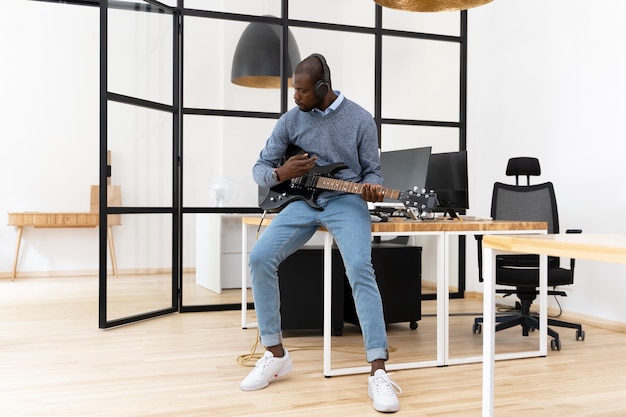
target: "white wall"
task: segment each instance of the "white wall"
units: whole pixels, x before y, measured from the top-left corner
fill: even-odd
[[[579,0],[496,0],[488,5],[469,11],[469,68],[468,141],[472,214],[488,214],[493,181],[512,181],[504,175],[507,159],[516,156],[536,156],[542,164],[542,175],[539,179],[553,181],[557,194],[561,229],[580,228],[589,233],[626,232],[626,222],[620,218],[626,207],[626,194],[623,183],[624,159],[626,152],[626,127],[623,122],[626,111],[626,58],[623,45],[626,34],[622,19],[626,11],[626,3],[619,0],[606,0],[597,4]],[[626,285],[626,267],[579,260],[576,267],[575,285],[561,304],[565,310],[626,323],[626,310],[622,308]],[[482,291],[476,278],[475,247],[471,238],[468,254],[468,290]]]
[[[469,66],[468,143],[470,162],[471,214],[488,214],[493,181],[508,181],[503,172],[509,156],[537,156],[542,163],[543,178],[555,182],[563,229],[580,227],[586,232],[626,232],[626,225],[619,216],[626,207],[625,194],[619,192],[626,131],[620,117],[625,114],[626,80],[626,58],[622,52],[626,29],[619,19],[626,11],[626,3],[620,0],[606,0],[596,9],[581,0],[498,0],[469,12]],[[98,9],[18,0],[6,3],[4,11],[8,17],[0,28],[2,98],[0,105],[0,137],[4,146],[0,156],[0,277],[9,276],[15,245],[15,229],[6,226],[6,212],[31,210],[50,211],[88,211],[89,186],[98,182]],[[97,270],[97,230],[62,230],[26,230],[19,268],[28,271]],[[562,303],[566,310],[626,323],[626,311],[620,308],[626,288],[626,267],[578,261],[575,288]],[[474,239],[468,239],[468,291],[482,291],[476,279]]]
[[[1,93],[0,110],[0,139],[2,146],[0,153],[0,275],[7,276],[12,267],[16,233],[13,227],[7,227],[7,212],[32,211],[89,211],[90,184],[98,184],[99,117],[98,104],[99,79],[98,70],[99,55],[98,8],[82,7],[18,0],[3,3],[3,15],[7,23],[0,26],[0,53],[4,62],[0,66]],[[98,270],[97,229],[49,230],[31,230],[24,231],[20,268],[33,271],[68,270]]]

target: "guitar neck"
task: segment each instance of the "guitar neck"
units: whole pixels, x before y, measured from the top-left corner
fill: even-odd
[[[319,176],[314,187],[327,190],[339,191],[356,194],[361,194],[363,189],[363,184],[355,183],[336,179],[328,177],[323,177]],[[395,199],[399,199],[400,191],[398,190],[382,187],[382,193],[385,198]]]

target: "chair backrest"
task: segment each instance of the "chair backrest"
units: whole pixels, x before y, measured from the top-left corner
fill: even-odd
[[[534,185],[522,186],[517,186],[496,182],[494,186],[492,198],[491,217],[497,220],[540,221],[544,221],[548,223],[548,233],[559,233],[559,227],[558,212],[555,194],[553,184],[550,182]]]
[[[548,233],[559,233],[559,225],[557,205],[553,184],[549,182],[535,185],[517,186],[495,182],[492,199],[491,217],[496,220],[538,221],[547,222],[548,226]],[[498,257],[500,266],[537,267],[539,263],[539,257],[535,255],[506,255]],[[548,256],[548,266],[553,269],[560,265],[560,257]]]

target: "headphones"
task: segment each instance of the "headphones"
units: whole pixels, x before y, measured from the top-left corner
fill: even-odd
[[[314,53],[309,56],[314,56],[321,62],[323,69],[323,74],[324,72],[323,78],[317,81],[314,87],[314,93],[319,99],[323,99],[329,93],[330,89],[330,84],[329,86],[330,78],[330,71],[327,64],[325,58],[320,54]]]

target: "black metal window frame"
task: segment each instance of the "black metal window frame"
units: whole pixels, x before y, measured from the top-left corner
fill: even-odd
[[[111,171],[106,159],[107,143],[106,114],[101,118],[100,163],[100,224],[106,226],[107,214],[134,214],[165,213],[173,215],[172,268],[172,304],[170,308],[112,321],[106,320],[106,227],[101,227],[99,235],[100,245],[99,269],[100,273],[100,328],[107,328],[173,312],[229,310],[242,308],[240,304],[229,304],[184,306],[182,296],[182,266],[183,246],[182,223],[184,214],[203,213],[229,214],[236,213],[261,213],[259,207],[184,207],[182,199],[183,176],[182,171],[184,162],[182,157],[183,135],[182,116],[195,115],[271,119],[278,119],[287,109],[288,88],[287,81],[287,47],[283,44],[282,49],[281,98],[280,113],[196,108],[184,108],[182,94],[184,57],[183,53],[184,17],[191,16],[212,19],[247,22],[267,22],[281,25],[283,33],[283,42],[288,42],[287,32],[292,27],[315,29],[340,32],[370,34],[374,36],[375,58],[375,95],[374,118],[382,141],[381,130],[383,125],[427,126],[455,128],[459,130],[458,150],[466,150],[467,80],[467,11],[460,11],[460,36],[455,36],[387,29],[383,28],[383,11],[381,6],[375,5],[375,26],[370,27],[288,19],[289,0],[281,0],[281,18],[189,9],[184,7],[184,0],[178,0],[175,7],[153,0],[132,3],[113,0],[32,0],[36,1],[100,7],[101,69],[101,114],[109,101],[113,101],[173,113],[173,157],[172,161],[173,183],[172,207],[107,207],[106,183]],[[429,120],[382,118],[382,60],[383,40],[384,36],[459,43],[459,117],[458,122]],[[145,12],[171,14],[173,27],[173,104],[167,105],[107,91],[107,54],[107,8]],[[450,298],[463,298],[465,289],[465,236],[459,236],[458,291],[450,294]],[[435,298],[437,294],[424,294],[424,299]]]

